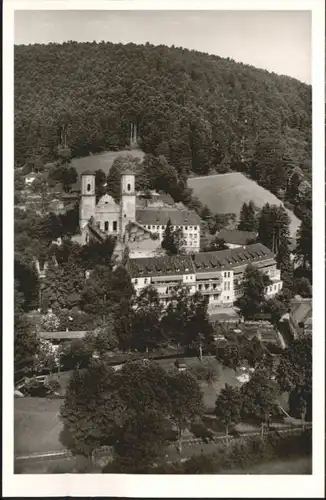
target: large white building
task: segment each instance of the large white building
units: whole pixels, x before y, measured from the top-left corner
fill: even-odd
[[[186,252],[191,253],[199,252],[200,246],[200,230],[201,220],[197,213],[189,210],[184,207],[178,207],[174,204],[161,202],[157,198],[157,193],[152,193],[151,199],[147,199],[135,190],[135,176],[133,172],[128,170],[123,172],[121,176],[121,200],[118,204],[110,195],[105,194],[96,203],[95,182],[95,174],[91,172],[84,172],[81,177],[80,224],[80,228],[83,238],[83,243],[87,242],[88,238],[96,233],[101,238],[109,235],[117,236],[118,240],[128,244],[135,255],[141,255],[153,251],[161,244],[168,221],[170,220],[174,230],[181,229],[184,243],[183,247]]]
[[[245,248],[239,248],[181,256],[150,258],[130,259],[126,266],[137,294],[149,285],[155,286],[163,303],[168,303],[174,287],[181,284],[189,287],[190,295],[198,291],[208,296],[210,305],[222,305],[231,306],[243,293],[242,285],[245,270],[248,264],[252,264],[269,276],[271,284],[265,288],[266,297],[274,297],[282,288],[282,282],[280,272],[276,265],[275,256],[270,250],[260,243],[256,243]]]

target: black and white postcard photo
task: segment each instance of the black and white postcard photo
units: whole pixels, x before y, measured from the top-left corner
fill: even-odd
[[[8,1],[4,2],[3,140],[4,276],[3,375],[3,471],[5,496],[227,497],[322,498],[324,493],[325,205],[324,113],[325,103],[325,7],[323,1],[137,1]]]

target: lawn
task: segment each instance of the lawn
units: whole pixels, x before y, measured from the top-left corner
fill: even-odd
[[[138,158],[142,160],[145,154],[140,150],[123,150],[121,151],[107,151],[102,153],[90,155],[86,157],[77,158],[73,158],[71,163],[76,170],[79,175],[84,171],[89,170],[94,172],[99,169],[103,170],[107,175],[116,157],[122,155],[126,155],[130,154],[134,157]]]
[[[60,406],[64,403],[62,399],[51,399],[26,397],[24,398],[15,398],[14,403],[14,450],[15,456],[28,455],[28,454],[62,450],[64,447],[60,441],[60,433],[62,429],[62,425],[59,419]]]
[[[188,186],[193,189],[194,195],[214,212],[219,213],[235,213],[239,215],[243,203],[252,200],[258,207],[262,207],[265,203],[276,204],[278,205],[282,203],[277,197],[257,184],[257,183],[238,172],[226,174],[220,174],[202,177],[193,177],[188,179]],[[291,220],[290,230],[292,237],[295,237],[300,221],[291,211],[287,210]]]

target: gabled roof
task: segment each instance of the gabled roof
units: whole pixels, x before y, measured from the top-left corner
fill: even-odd
[[[255,241],[257,236],[255,232],[243,231],[235,229],[236,230],[223,229],[218,233],[218,237],[224,240],[226,242],[225,243],[241,245],[246,245],[253,241],[254,240]]]
[[[153,208],[148,208],[144,209],[136,209],[136,219],[140,224],[145,225],[166,225],[170,218],[172,225],[178,226],[191,225],[200,225],[201,220],[197,213],[193,211],[185,210],[180,210],[176,208],[161,209]]]
[[[295,299],[292,301],[291,314],[292,318],[294,322],[298,325],[302,323],[307,324],[305,323],[309,324],[309,319],[311,325],[312,311],[312,299]]]
[[[177,256],[169,257],[167,256],[151,258],[147,258],[129,259],[127,266],[127,269],[131,277],[145,277],[160,276],[177,275],[194,274],[194,270],[192,260],[190,256],[184,255],[186,256]]]
[[[275,258],[274,253],[272,252],[266,247],[260,243],[254,243],[256,244],[249,245],[245,248],[237,248],[218,251],[198,253],[193,255],[193,260],[196,272],[205,272],[208,270],[213,270],[231,269],[240,266],[246,266],[249,264],[253,264]]]

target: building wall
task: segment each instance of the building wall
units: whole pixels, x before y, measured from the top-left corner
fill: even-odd
[[[173,231],[181,228],[185,242],[184,248],[187,252],[191,253],[195,253],[199,252],[200,248],[200,225],[193,226],[195,225],[185,225],[181,226],[172,226]],[[146,225],[144,226],[152,232],[158,234],[160,242],[163,240],[166,227],[166,225],[152,224],[150,225]]]

